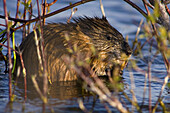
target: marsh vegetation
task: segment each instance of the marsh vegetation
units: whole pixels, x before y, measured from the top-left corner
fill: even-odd
[[[38,106],[42,104],[42,112],[59,112],[72,110],[73,112],[77,110],[75,107],[68,109],[66,104],[58,111],[54,108],[61,105],[70,98],[73,103],[78,103],[78,111],[91,112],[95,111],[95,105],[98,109],[102,105],[98,105],[98,101],[102,103],[103,109],[108,112],[113,112],[117,111],[122,112],[160,112],[158,111],[169,112],[169,103],[167,98],[170,98],[169,93],[170,85],[169,87],[170,67],[169,60],[170,62],[170,27],[169,18],[170,12],[168,6],[170,0],[142,0],[141,3],[128,0],[123,0],[119,5],[123,2],[130,5],[131,10],[135,10],[144,17],[137,21],[137,26],[135,34],[129,41],[130,36],[126,36],[125,39],[130,45],[133,51],[133,53],[123,73],[122,77],[119,76],[120,71],[118,67],[108,73],[106,78],[96,76],[95,69],[91,69],[90,59],[92,54],[100,61],[100,57],[96,56],[98,53],[96,48],[92,46],[90,48],[86,54],[86,59],[80,56],[85,55],[81,51],[81,47],[74,44],[70,41],[72,37],[66,32],[64,36],[69,45],[67,49],[70,55],[66,55],[62,60],[66,63],[67,67],[75,72],[82,82],[78,83],[75,81],[59,82],[53,83],[52,79],[48,76],[46,56],[44,43],[46,39],[43,34],[45,32],[43,27],[46,23],[46,19],[54,15],[58,15],[66,10],[71,9],[67,22],[68,23],[72,24],[72,19],[79,9],[78,10],[78,5],[82,6],[94,2],[93,0],[83,0],[76,2],[74,1],[67,6],[51,12],[49,8],[58,3],[58,1],[54,0],[50,2],[45,0],[44,1],[34,0],[36,1],[28,0],[16,0],[16,14],[14,17],[10,17],[10,13],[7,9],[7,0],[0,0],[3,5],[3,15],[0,15],[0,18],[5,22],[0,24],[1,28],[0,35],[1,36],[0,43],[1,47],[0,49],[1,59],[5,67],[5,73],[8,73],[9,93],[9,102],[4,110],[8,112],[10,111],[15,112],[15,103],[21,103],[22,108],[21,112],[27,111],[26,105],[31,101],[33,105]],[[22,40],[24,40],[31,31],[33,31],[35,38],[32,42],[35,46],[37,57],[36,62],[40,66],[41,76],[38,74],[29,75],[24,60],[26,60],[27,56],[30,57],[32,52],[22,58],[23,51],[14,43],[17,38],[15,33],[22,28]],[[100,8],[103,16],[105,16],[104,7],[106,6],[100,1],[95,1],[96,3],[100,2]],[[91,102],[91,109],[85,104],[87,101]],[[21,66],[20,68],[16,67],[17,62],[20,62]],[[33,66],[33,62],[29,61],[29,67]],[[58,102],[54,104],[54,98],[58,98]],[[13,72],[18,73],[14,80]],[[36,101],[39,97],[40,100],[38,105],[37,105]],[[41,83],[36,79],[41,77]],[[35,6],[37,13],[33,13]],[[3,52],[4,48],[8,48],[6,52]],[[164,92],[166,92],[166,98],[164,98]],[[23,79],[18,79],[20,75]],[[151,89],[156,88],[156,91]],[[92,75],[96,77],[88,76]],[[23,10],[21,11],[20,6]],[[138,82],[142,83],[137,84]]]

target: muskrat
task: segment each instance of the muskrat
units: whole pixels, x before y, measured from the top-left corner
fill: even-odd
[[[82,17],[76,18],[73,22],[67,23],[54,23],[48,24],[42,27],[43,29],[44,46],[44,50],[46,54],[47,73],[50,77],[52,82],[57,81],[68,81],[77,80],[77,76],[74,70],[70,69],[63,60],[63,56],[68,55],[73,55],[68,52],[68,43],[66,39],[66,33],[73,46],[75,43],[82,54],[85,58],[87,53],[93,45],[98,52],[97,54],[103,59],[99,61],[96,57],[96,59],[91,56],[92,59],[90,64],[93,69],[97,75],[105,75],[108,69],[113,70],[114,66],[118,64],[123,70],[122,66],[129,56],[131,55],[132,51],[130,47],[123,37],[122,34],[110,25],[106,18],[90,17]],[[28,76],[33,75],[42,74],[39,63],[34,37],[35,37],[34,32],[31,32],[21,44],[19,48],[22,53],[22,56],[26,70]],[[21,65],[19,57],[17,61],[17,66]],[[39,32],[37,29],[37,35],[39,38]],[[125,57],[122,56],[127,56]]]

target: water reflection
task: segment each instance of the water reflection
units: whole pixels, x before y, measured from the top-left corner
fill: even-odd
[[[48,103],[46,106],[46,112],[51,112],[49,111],[53,110],[58,113],[72,112],[83,112],[79,107],[79,105],[77,101],[77,99],[81,99],[88,110],[89,111],[100,111],[98,108],[102,109],[100,110],[106,112],[103,108],[104,107],[100,102],[97,96],[93,94],[88,92],[87,90],[83,89],[82,84],[81,84],[76,81],[72,81],[70,82],[55,82],[51,85],[49,85],[48,96]],[[31,82],[28,82],[27,97],[26,103],[24,105],[29,108],[31,107],[32,109],[33,110],[25,109],[25,112],[29,112],[34,111],[38,112],[41,111],[42,113],[42,107],[43,103],[33,85]],[[23,106],[22,104],[24,100],[24,88],[23,81],[18,81],[18,84],[16,90],[16,100],[13,105],[12,109],[18,111],[14,108],[16,107],[20,108]],[[40,87],[41,86],[40,84],[42,83],[39,83]]]
[[[68,99],[81,97],[83,96],[90,95],[89,93],[85,91],[82,87],[82,84],[81,84],[76,81],[69,81],[67,82],[55,82],[50,85],[49,84],[48,92],[48,96],[51,98],[56,98],[62,100]],[[30,79],[29,83],[28,81],[27,84],[27,88],[28,92],[27,93],[28,99],[32,100],[37,98],[41,98],[40,97],[37,92],[33,84]],[[24,97],[24,85],[23,81],[19,82],[18,82],[17,86],[19,91],[20,91],[20,96]],[[39,83],[39,86],[42,91],[43,84],[42,86],[42,84],[44,83]]]

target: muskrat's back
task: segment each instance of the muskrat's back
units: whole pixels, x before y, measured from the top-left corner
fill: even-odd
[[[123,57],[122,58],[122,54],[126,55],[128,58],[132,52],[128,44],[124,39],[122,35],[116,29],[111,26],[105,18],[100,19],[100,18],[95,17],[95,18],[84,17],[84,18],[75,19],[74,22],[69,23],[65,24],[61,23],[56,24],[50,24],[43,26],[44,49],[45,49],[46,56],[47,70],[48,75],[50,76],[52,81],[65,81],[76,80],[77,76],[75,72],[69,68],[63,60],[64,55],[69,55],[71,56],[72,54],[68,52],[67,47],[68,49],[68,41],[66,40],[66,36],[68,36],[72,45],[76,44],[81,52],[83,53],[83,57],[85,58],[88,51],[91,51],[91,45],[92,47],[93,45],[98,52],[99,57],[100,55],[100,61],[97,59],[93,59],[91,63],[93,69],[96,73],[98,75],[106,74],[107,69],[113,69],[115,64],[121,65],[128,59]],[[27,76],[42,74],[37,54],[37,51],[34,38],[35,37],[34,32],[31,32],[27,37],[22,43],[20,46],[20,50],[22,51],[22,55],[27,74]],[[39,33],[37,29],[37,35],[39,38]],[[21,63],[16,64],[19,66],[20,64]]]

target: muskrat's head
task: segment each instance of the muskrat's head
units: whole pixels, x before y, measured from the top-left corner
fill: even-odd
[[[131,48],[130,47],[123,37],[121,33],[111,26],[106,19],[107,18],[103,18],[101,19],[96,17],[94,18],[85,17],[83,18],[75,19],[76,24],[78,24],[79,30],[84,34],[89,37],[90,37],[91,41],[90,41],[96,49],[98,53],[98,57],[96,58],[97,57],[92,58],[92,63],[91,61],[92,67],[95,71],[97,75],[107,75],[107,71],[110,70],[114,70],[115,66],[118,66],[120,69],[122,71],[126,64],[127,60],[130,56],[132,52]]]

